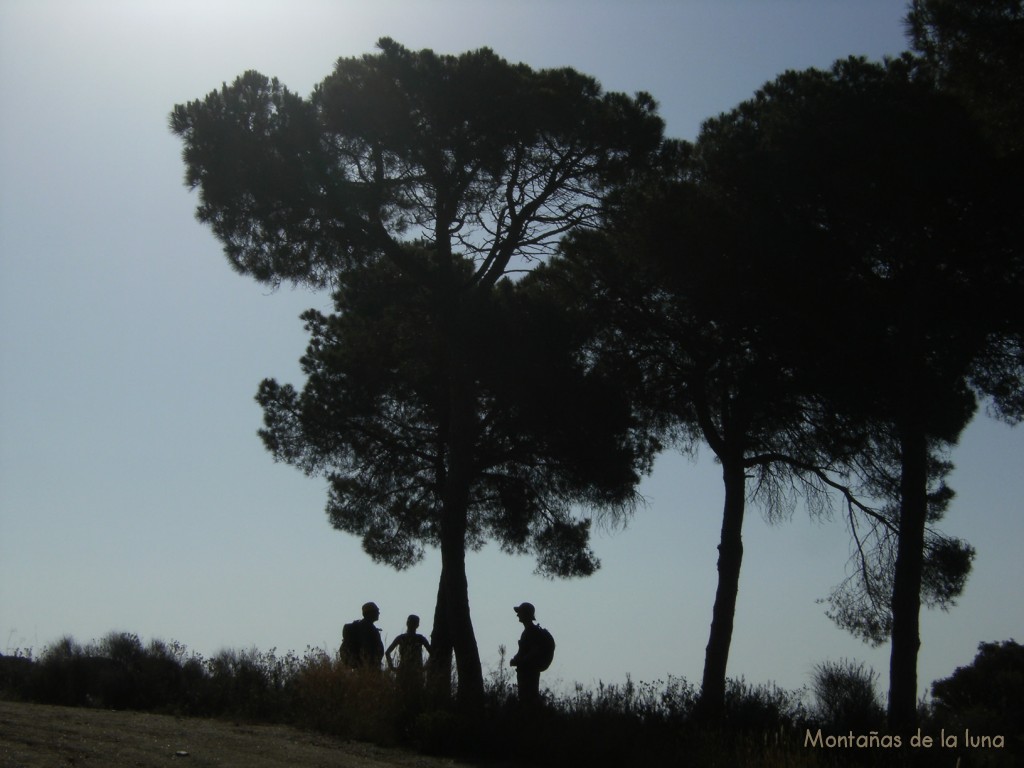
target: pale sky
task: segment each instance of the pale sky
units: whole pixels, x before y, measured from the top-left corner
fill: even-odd
[[[401,574],[371,562],[354,538],[331,529],[324,512],[326,483],[274,462],[256,436],[262,413],[252,398],[264,376],[302,385],[297,362],[307,342],[299,315],[306,307],[330,308],[327,295],[285,289],[275,294],[230,270],[212,233],[193,219],[197,197],[184,188],[180,144],[166,126],[173,105],[203,96],[248,69],[257,69],[306,96],[339,58],[367,53],[385,35],[411,48],[455,54],[484,46],[536,68],[567,65],[598,78],[607,90],[650,91],[659,102],[671,136],[695,139],[701,121],[733,107],[786,68],[821,67],[853,53],[875,59],[905,49],[899,0],[695,0],[691,2],[374,2],[151,2],[0,0],[0,603],[0,653],[43,648],[68,633],[83,643],[116,630],[181,643],[207,656],[223,648],[336,649],[342,624],[357,617],[364,600],[379,603],[385,643],[403,630],[406,614],[417,612],[429,630],[439,572],[437,556]],[[496,664],[499,644],[514,648],[520,629],[511,606],[528,599],[558,642],[557,658],[542,680],[552,686],[662,680],[673,674],[699,684],[714,595],[722,494],[720,474],[705,452],[697,463],[666,453],[641,489],[649,501],[624,530],[598,532],[593,545],[604,566],[589,580],[549,581],[533,575],[534,562],[488,549],[469,556],[470,600],[485,672]],[[849,658],[867,661],[887,681],[888,646],[873,650],[832,625],[818,603],[844,575],[850,540],[841,520],[812,522],[800,509],[788,523],[768,527],[754,509],[744,525],[745,556],[728,675],[798,689],[819,661]],[[944,530],[968,539],[978,551],[973,575],[956,609],[923,614],[919,689],[972,660],[979,642],[1023,637],[1024,433],[978,415],[953,456],[955,498]]]

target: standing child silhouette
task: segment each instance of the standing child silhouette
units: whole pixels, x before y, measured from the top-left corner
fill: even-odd
[[[389,668],[394,668],[393,653],[396,648],[398,649],[398,670],[400,678],[414,675],[418,676],[423,668],[423,649],[430,653],[430,645],[428,639],[417,632],[420,622],[419,616],[410,615],[407,620],[407,631],[395,637],[385,653]]]

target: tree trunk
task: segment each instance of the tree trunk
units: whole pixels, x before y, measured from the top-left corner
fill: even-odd
[[[928,450],[926,436],[919,419],[910,417],[901,428],[901,498],[898,545],[891,606],[892,618],[888,723],[893,732],[905,732],[914,728],[917,720],[917,658],[920,645],[919,627],[925,527],[927,518]]]
[[[465,559],[466,504],[449,504],[447,498],[441,525],[441,569],[431,637],[430,681],[432,693],[440,697],[450,695],[451,687],[452,657],[454,653],[458,678],[458,699],[461,705],[473,706],[483,700],[483,681],[482,668],[474,629],[471,620]]]
[[[718,582],[709,639],[706,649],[701,695],[698,704],[698,714],[704,720],[719,720],[724,712],[726,672],[733,628],[743,551],[741,531],[745,509],[745,479],[743,463],[738,460],[722,460],[725,498],[718,563]]]
[[[441,547],[444,577],[442,586],[445,591],[446,619],[450,630],[458,677],[457,698],[460,706],[468,708],[478,706],[483,701],[483,677],[479,652],[471,619],[465,561],[464,524],[460,535],[449,532],[444,533]]]
[[[442,557],[442,565],[437,594],[430,640],[431,650],[428,668],[428,689],[431,696],[439,703],[447,702],[451,695],[453,644],[448,617],[446,581],[446,573]]]
[[[477,413],[474,387],[460,339],[460,327],[451,327],[449,338],[451,342],[449,365],[449,420],[446,441],[447,468],[442,501],[443,507],[440,526],[442,571],[440,588],[443,592],[445,622],[455,657],[458,680],[457,698],[461,707],[472,708],[483,702],[483,676],[478,647],[471,619],[465,557],[468,507],[472,480]]]

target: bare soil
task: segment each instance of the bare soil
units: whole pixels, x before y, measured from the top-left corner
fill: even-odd
[[[265,726],[133,712],[59,707],[0,701],[0,768],[63,768],[67,766],[101,766],[105,768],[197,768],[211,766],[230,768],[452,768],[463,764],[447,759],[423,756],[400,750],[341,740],[284,726]]]

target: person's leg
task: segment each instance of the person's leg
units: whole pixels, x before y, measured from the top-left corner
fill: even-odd
[[[522,703],[535,703],[539,698],[539,682],[540,670],[517,670],[518,697]]]

